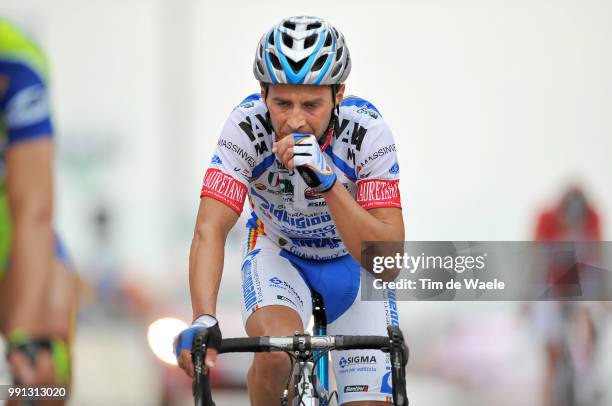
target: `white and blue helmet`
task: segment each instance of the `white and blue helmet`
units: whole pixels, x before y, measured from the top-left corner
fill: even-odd
[[[256,53],[253,69],[256,79],[264,83],[331,85],[342,84],[349,75],[351,68],[350,55],[343,36],[337,29],[318,17],[297,16],[284,19],[267,32],[260,40]]]

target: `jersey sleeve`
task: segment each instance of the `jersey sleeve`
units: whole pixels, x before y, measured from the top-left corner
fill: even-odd
[[[233,111],[224,126],[208,169],[205,174],[201,191],[200,197],[209,197],[217,200],[225,204],[240,215],[247,195],[249,180],[252,175],[252,171],[255,166],[255,152],[252,145],[241,130],[239,126],[244,114],[238,109]]]
[[[401,200],[399,188],[399,166],[397,158],[395,143],[391,131],[382,118],[378,117],[370,122],[370,127],[367,134],[364,138],[362,148],[358,151],[356,161],[357,189],[356,200],[366,210],[377,208],[401,208]]]
[[[41,75],[31,68],[28,64],[17,62],[2,62],[2,73],[8,84],[0,102],[0,113],[7,137],[9,147],[13,144],[27,140],[43,137],[52,137],[53,129],[50,116],[50,104],[47,86]]]

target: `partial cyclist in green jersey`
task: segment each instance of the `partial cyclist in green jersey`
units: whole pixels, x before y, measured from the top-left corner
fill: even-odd
[[[70,379],[70,364],[69,347],[76,296],[74,275],[67,271],[70,267],[66,253],[52,230],[53,196],[53,133],[48,92],[48,67],[43,53],[37,45],[6,19],[0,17],[0,330],[8,342],[8,358],[15,382],[22,384],[68,384]]]

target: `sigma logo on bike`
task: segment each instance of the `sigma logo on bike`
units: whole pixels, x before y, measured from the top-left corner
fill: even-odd
[[[365,392],[368,392],[368,385],[351,385],[349,386],[345,386],[344,391],[344,393]]]
[[[222,165],[223,164],[221,159],[220,158],[217,154],[214,154],[211,160],[211,164],[220,165]]]
[[[399,165],[396,161],[390,169],[389,168],[389,173],[394,175],[398,173],[399,173]]]
[[[359,365],[376,364],[377,361],[375,355],[357,355],[359,356],[341,357],[339,361],[339,366],[343,369],[355,365]]]

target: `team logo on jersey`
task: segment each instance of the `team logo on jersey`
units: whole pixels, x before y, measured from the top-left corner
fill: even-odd
[[[219,156],[216,154],[214,154],[211,160],[211,164],[220,165],[224,164],[223,163]]]
[[[289,194],[293,195],[294,191],[294,189],[293,185],[289,179],[281,179],[279,183],[280,183],[280,190],[282,194]]]
[[[398,173],[399,173],[399,166],[398,162],[395,162],[389,170],[389,173],[394,175]]]
[[[326,201],[322,200],[324,201],[319,201],[309,202],[307,207],[323,207],[327,205]]]
[[[234,170],[235,172],[239,172],[242,175],[247,176],[249,175],[249,171],[246,169],[241,168],[237,167],[235,167]]]
[[[389,153],[395,152],[396,148],[395,144],[391,144],[380,148],[369,156],[362,162],[360,164],[361,167],[365,166],[369,163]]]
[[[364,179],[369,177],[371,173],[371,171],[366,173],[360,173],[363,167],[362,165],[357,165],[357,172],[361,174],[359,174],[359,179]]]
[[[288,241],[282,238],[279,238],[278,241],[279,245],[282,247],[286,245],[287,245]]]
[[[364,107],[357,109],[357,113],[368,115],[373,118],[376,119],[379,117],[377,113],[365,107]]]
[[[263,191],[267,189],[268,188],[264,185],[260,183],[255,183],[254,185],[258,190]]]
[[[278,186],[280,181],[278,172],[270,172],[268,175],[268,184],[273,187],[277,187]]]
[[[255,165],[255,159],[251,156],[243,149],[237,144],[231,141],[220,138],[217,144],[220,148],[221,147],[225,148],[231,151],[236,155],[243,159],[252,169]]]
[[[255,103],[252,101],[248,101],[250,102],[245,102],[240,104],[233,109],[235,110],[240,108],[247,109],[251,108],[255,106]]]
[[[305,198],[309,200],[313,200],[322,198],[322,195],[315,190],[309,187],[305,189],[304,194]]]
[[[29,126],[40,122],[48,118],[50,113],[48,95],[45,87],[41,84],[35,84],[20,90],[9,100],[4,109],[4,119],[7,128],[16,128]]]

